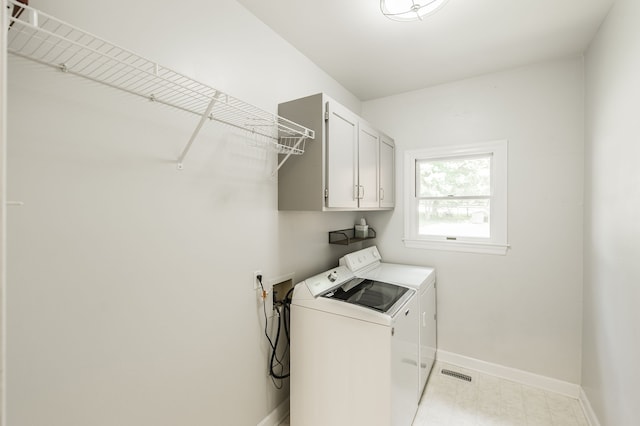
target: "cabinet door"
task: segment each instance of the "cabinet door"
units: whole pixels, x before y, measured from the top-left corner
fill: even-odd
[[[380,186],[379,190],[380,208],[393,208],[395,204],[395,147],[392,139],[385,135],[381,135],[380,142],[380,155],[379,178]]]
[[[326,125],[327,167],[327,186],[328,192],[327,207],[340,208],[350,208],[354,209],[358,207],[357,168],[357,157],[358,117],[346,108],[334,102],[327,102],[326,106],[328,114]]]
[[[359,203],[359,208],[375,208],[379,207],[378,194],[378,162],[379,140],[379,133],[362,121],[359,126],[358,139],[358,181]]]

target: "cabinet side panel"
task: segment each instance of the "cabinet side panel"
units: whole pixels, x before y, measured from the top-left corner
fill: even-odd
[[[279,104],[278,109],[278,114],[283,117],[302,125],[315,131],[315,139],[306,141],[305,154],[290,157],[281,168],[278,173],[278,210],[322,210],[324,206],[324,179],[322,166],[323,162],[323,119],[322,94],[315,95]]]
[[[394,154],[395,149],[392,138],[391,139],[385,135],[381,135],[380,146],[380,165],[379,169],[380,177],[380,207],[387,208],[393,208],[395,205],[395,158]]]

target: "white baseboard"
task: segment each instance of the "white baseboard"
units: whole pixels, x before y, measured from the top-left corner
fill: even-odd
[[[580,390],[579,398],[578,398],[581,405],[586,418],[590,426],[600,426],[600,423],[594,411],[586,394],[582,388]]]
[[[267,416],[256,426],[276,426],[280,424],[286,417],[289,413],[289,397],[280,404]]]
[[[565,395],[573,398],[578,399],[581,389],[579,385],[516,369],[468,357],[437,349],[437,361],[455,365],[482,373],[488,374],[530,386]]]

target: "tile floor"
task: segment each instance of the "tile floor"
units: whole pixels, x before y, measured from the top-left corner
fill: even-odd
[[[572,398],[480,373],[436,362],[412,426],[560,426],[588,426],[579,402]],[[472,377],[472,383],[440,374],[442,368],[448,369],[466,374]]]
[[[436,363],[414,419],[413,426],[589,426],[578,401],[572,398],[480,373],[445,364]],[[440,372],[443,368],[466,374],[472,377],[471,383],[462,380],[443,375]],[[287,417],[279,426],[291,426]]]

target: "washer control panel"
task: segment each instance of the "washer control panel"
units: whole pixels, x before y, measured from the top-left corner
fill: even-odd
[[[311,294],[315,297],[326,293],[342,285],[348,281],[354,278],[353,274],[346,266],[339,266],[309,278],[305,282]]]

